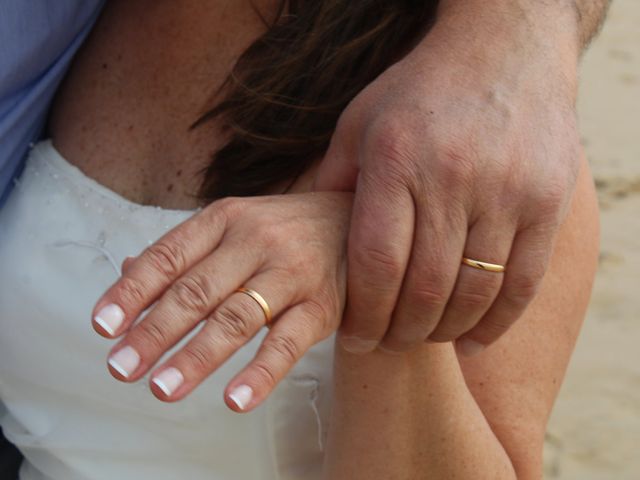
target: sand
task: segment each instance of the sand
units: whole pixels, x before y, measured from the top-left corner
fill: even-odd
[[[600,266],[588,315],[549,425],[545,450],[545,470],[547,479],[579,480],[640,480],[640,0],[615,0],[603,30],[582,61],[579,112],[583,140],[596,181],[600,201],[602,233]]]

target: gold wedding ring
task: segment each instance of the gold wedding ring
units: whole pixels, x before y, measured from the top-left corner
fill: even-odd
[[[497,264],[488,263],[464,257],[462,259],[462,263],[471,267],[487,271],[501,273],[505,271],[505,266]]]
[[[269,327],[272,320],[272,315],[271,310],[268,304],[261,295],[254,290],[244,287],[240,287],[235,291],[244,293],[248,295],[256,301],[259,305],[263,311],[266,319],[266,326]]]

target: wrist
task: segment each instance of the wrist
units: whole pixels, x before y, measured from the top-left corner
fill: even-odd
[[[571,55],[576,61],[579,57],[581,47],[580,20],[578,11],[574,0],[551,0],[544,2],[525,0],[440,0],[438,8],[438,22],[449,24],[463,22],[469,27],[479,31],[483,28],[492,34],[502,36],[525,35],[540,46],[558,49],[559,45],[567,56]]]
[[[433,59],[434,49],[439,49],[444,63],[451,59],[469,69],[468,76],[477,82],[493,82],[496,78],[507,79],[518,79],[520,83],[528,79],[541,86],[550,82],[555,90],[568,94],[573,103],[577,92],[577,76],[580,45],[578,30],[578,18],[572,2],[561,0],[546,2],[543,7],[538,2],[511,0],[442,0],[439,5],[437,22],[429,33],[423,38],[415,52],[419,59],[422,54]]]

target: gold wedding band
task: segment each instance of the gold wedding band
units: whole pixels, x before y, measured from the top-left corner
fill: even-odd
[[[268,304],[261,295],[254,290],[244,287],[240,287],[235,291],[244,293],[248,295],[256,301],[259,305],[263,311],[266,319],[266,325],[269,326],[271,322],[272,318],[271,310]]]
[[[497,264],[488,263],[464,257],[462,259],[462,263],[469,266],[482,270],[501,273],[505,271],[505,266]]]

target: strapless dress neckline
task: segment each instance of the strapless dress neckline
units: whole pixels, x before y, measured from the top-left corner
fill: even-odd
[[[183,478],[193,480],[320,480],[332,393],[333,335],[310,349],[264,404],[248,414],[233,414],[223,402],[225,384],[252,359],[268,329],[261,331],[183,401],[169,404],[158,401],[150,392],[147,377],[133,384],[117,382],[107,372],[106,356],[113,343],[99,336],[91,328],[90,313],[96,299],[119,277],[119,266],[126,256],[136,255],[172,228],[196,212],[137,205],[100,184],[63,158],[48,140],[33,147],[24,170],[0,214],[0,423],[7,438],[25,454],[20,480],[174,480]]]

